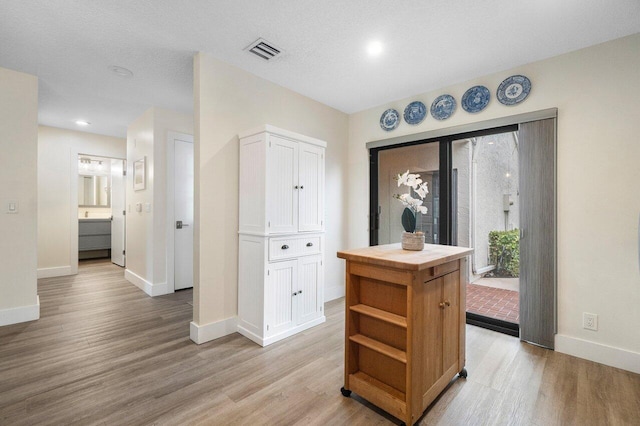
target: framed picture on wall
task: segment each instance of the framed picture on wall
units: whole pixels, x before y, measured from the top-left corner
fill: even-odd
[[[145,176],[146,172],[145,159],[147,157],[143,157],[143,158],[134,162],[133,167],[133,186],[135,191],[144,190],[146,187],[146,181]]]

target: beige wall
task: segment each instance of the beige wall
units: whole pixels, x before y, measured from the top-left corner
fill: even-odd
[[[640,283],[638,259],[638,216],[640,205],[637,187],[640,181],[640,145],[637,141],[640,134],[640,77],[640,33],[632,36],[480,78],[350,115],[349,162],[348,246],[352,247],[367,246],[368,167],[366,142],[555,107],[558,111],[558,335],[556,339],[557,350],[629,369],[640,370],[640,341],[637,328],[640,323]],[[450,119],[439,123],[430,116],[417,127],[402,123],[394,132],[383,132],[378,124],[381,113],[391,106],[401,111],[410,100],[421,100],[428,105],[440,94],[449,93],[459,100],[466,89],[476,84],[486,85],[493,94],[502,79],[517,73],[524,74],[531,79],[533,87],[529,98],[518,106],[507,107],[492,99],[487,109],[477,114],[469,114],[460,108]],[[583,330],[582,312],[599,314],[599,332]]]
[[[126,158],[126,143],[125,139],[45,126],[38,126],[38,272],[40,277],[47,277],[67,275],[77,273],[78,206],[73,195],[77,194],[78,154],[117,158]]]
[[[348,119],[347,115],[296,93],[259,78],[247,72],[200,53],[195,58],[194,70],[196,184],[196,239],[196,251],[194,324],[204,326],[234,317],[237,313],[238,217],[238,133],[263,124],[269,124],[326,141],[326,228],[325,295],[337,297],[343,294],[344,266],[335,256],[337,250],[344,248],[346,240],[345,211],[346,196],[344,188]]]
[[[37,296],[37,176],[36,170],[37,154],[37,132],[38,80],[35,76],[0,68],[0,257],[0,326],[39,318],[39,312]],[[6,214],[9,202],[18,203],[18,214]]]
[[[193,117],[191,116],[159,108],[150,108],[127,128],[127,198],[126,235],[126,278],[152,295],[165,294],[174,290],[167,287],[166,199],[166,151],[167,135],[169,131],[193,134]],[[144,190],[133,191],[133,163],[145,157],[146,167],[146,186]],[[142,212],[136,212],[136,203],[142,203]]]

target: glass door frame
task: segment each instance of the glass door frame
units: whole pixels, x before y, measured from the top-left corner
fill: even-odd
[[[456,197],[452,190],[454,180],[452,150],[454,141],[496,134],[518,131],[519,124],[511,124],[509,125],[427,139],[423,139],[379,147],[369,148],[370,174],[370,205],[369,212],[370,216],[369,232],[370,246],[379,245],[379,231],[380,221],[378,192],[379,188],[378,175],[380,151],[411,146],[433,143],[439,143],[439,174],[440,178],[439,207],[439,245],[451,245],[457,241],[454,235],[455,222],[453,218],[456,206]],[[466,311],[466,323],[518,337],[520,333],[518,324],[473,313]]]
[[[378,188],[379,153],[385,150],[432,143],[439,143],[439,174],[440,182],[439,205],[439,245],[451,245],[455,240],[453,233],[454,229],[453,213],[455,199],[452,192],[453,174],[453,163],[452,152],[453,142],[458,140],[501,133],[513,132],[518,130],[518,123],[508,125],[460,133],[426,139],[422,139],[377,147],[369,148],[370,177],[369,181],[370,195],[369,218],[369,246],[379,245],[379,231],[380,222]]]

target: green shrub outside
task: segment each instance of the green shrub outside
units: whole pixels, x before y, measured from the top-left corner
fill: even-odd
[[[510,231],[491,231],[489,234],[489,250],[490,262],[495,265],[494,275],[500,277],[519,277],[519,230],[515,229]]]

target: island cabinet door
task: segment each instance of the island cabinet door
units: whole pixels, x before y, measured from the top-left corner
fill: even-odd
[[[423,379],[424,391],[428,390],[441,379],[446,372],[454,367],[457,373],[459,354],[460,289],[458,270],[430,281],[425,284],[424,301],[424,321],[425,338],[423,346],[423,353],[425,357],[425,367],[423,373]]]
[[[424,369],[423,370],[423,390],[427,392],[438,380],[443,374],[443,364],[442,360],[443,348],[443,310],[441,307],[442,299],[443,277],[431,280],[425,283],[424,302],[424,322],[423,327],[425,334],[423,344]]]
[[[457,271],[443,276],[442,298],[444,303],[443,314],[443,371],[445,372],[455,366],[457,372],[459,353],[459,349],[460,295],[459,274]]]
[[[265,290],[265,314],[266,318],[265,325],[266,336],[272,336],[292,328],[295,326],[297,317],[294,292],[296,292],[295,286],[298,279],[298,260],[290,260],[292,261],[276,262],[269,264],[267,284]]]

